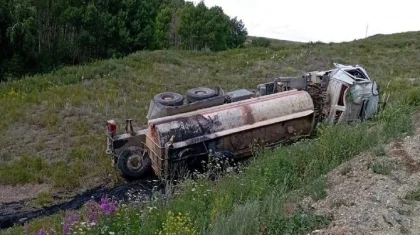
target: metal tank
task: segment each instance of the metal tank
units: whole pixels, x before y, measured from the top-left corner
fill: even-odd
[[[152,120],[149,121],[146,136],[146,144],[147,153],[152,161],[152,168],[157,176],[168,176],[172,163],[189,159],[195,159],[201,156],[208,156],[209,152],[223,151],[232,153],[238,159],[252,154],[252,143],[258,143],[265,146],[269,146],[297,138],[310,135],[312,131],[314,122],[314,106],[310,95],[305,91],[292,90],[259,97],[176,115]]]

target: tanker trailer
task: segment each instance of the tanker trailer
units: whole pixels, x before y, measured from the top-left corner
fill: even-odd
[[[253,92],[245,89],[238,90],[226,93],[219,87],[213,90],[208,88],[194,88],[188,91],[187,96],[195,92],[194,100],[184,106],[181,94],[169,92],[159,93],[150,103],[147,126],[137,131],[133,131],[131,119],[126,120],[125,134],[116,135],[117,126],[114,120],[107,121],[108,132],[106,153],[112,156],[113,165],[117,165],[123,176],[127,178],[142,178],[153,170],[154,174],[162,178],[166,178],[174,172],[179,165],[191,164],[208,160],[209,156],[227,156],[233,160],[239,160],[245,157],[251,156],[256,142],[260,148],[274,146],[285,141],[289,141],[310,135],[313,129],[316,116],[313,98],[308,91],[285,88],[283,83],[277,79],[273,82],[258,85],[258,91]],[[211,97],[207,92],[211,91]]]
[[[143,156],[151,160],[151,164],[154,174],[161,178],[165,178],[171,175],[177,162],[192,161],[199,162],[206,159],[211,152],[217,156],[219,152],[229,156],[236,160],[252,155],[252,143],[256,141],[266,146],[272,146],[282,142],[310,135],[314,126],[314,108],[311,96],[305,91],[291,90],[253,98],[167,117],[150,120],[146,132]]]

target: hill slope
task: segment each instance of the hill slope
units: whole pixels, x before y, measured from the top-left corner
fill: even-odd
[[[387,93],[391,92],[392,107],[371,123],[323,129],[317,140],[305,142],[266,153],[263,158],[259,158],[239,177],[232,175],[223,179],[217,184],[205,181],[184,185],[185,191],[168,202],[157,201],[151,208],[148,204],[121,211],[123,216],[118,215],[102,222],[101,226],[129,233],[130,229],[147,234],[172,228],[185,229],[176,224],[177,219],[185,219],[186,213],[175,217],[167,212],[176,211],[188,213],[194,222],[193,228],[215,234],[248,232],[267,229],[271,232],[283,232],[304,233],[311,229],[325,226],[332,220],[324,215],[318,216],[294,208],[301,196],[308,194],[318,200],[326,196],[326,182],[323,175],[344,161],[368,149],[377,148],[381,151],[382,145],[392,139],[406,135],[412,128],[407,105],[420,105],[419,86],[420,32],[373,37],[349,43],[331,44],[316,43],[302,44],[278,42],[267,48],[247,48],[218,53],[173,51],[138,52],[123,59],[100,61],[84,66],[68,67],[52,73],[0,84],[0,108],[3,112],[0,121],[0,184],[0,203],[26,198],[39,197],[35,202],[44,204],[52,201],[51,193],[74,192],[104,184],[117,183],[121,180],[111,166],[110,161],[104,153],[104,120],[115,119],[121,126],[125,118],[134,118],[136,127],[144,123],[149,100],[157,93],[168,90],[184,93],[190,87],[219,85],[228,90],[239,88],[255,88],[256,84],[271,80],[277,76],[297,75],[302,72],[330,68],[333,62],[348,64],[362,64]],[[61,222],[56,216],[31,225],[31,231],[38,231],[47,224],[60,229]],[[317,204],[330,203],[328,196]],[[17,228],[12,234],[22,233],[22,228]],[[138,220],[139,211],[147,215]]]
[[[256,84],[271,80],[277,76],[297,75],[305,71],[331,68],[333,62],[348,64],[360,64],[366,67],[371,76],[376,79],[385,91],[392,91],[391,100],[400,99],[416,89],[413,85],[418,81],[420,54],[420,32],[413,32],[401,34],[373,37],[349,43],[333,44],[312,43],[308,44],[278,43],[266,48],[247,48],[217,53],[207,52],[170,51],[137,52],[125,58],[100,61],[84,66],[67,67],[52,73],[31,77],[18,81],[2,83],[0,87],[0,109],[2,113],[0,120],[0,166],[0,185],[44,184],[25,196],[32,197],[42,190],[85,189],[102,184],[117,182],[121,180],[111,166],[109,158],[104,154],[105,146],[104,135],[105,129],[104,122],[109,119],[115,119],[121,128],[126,118],[133,118],[136,126],[146,123],[145,117],[150,99],[157,93],[164,91],[173,91],[183,93],[190,88],[198,86],[212,86],[219,85],[228,90],[240,88],[255,88]],[[4,195],[2,201],[11,201]]]

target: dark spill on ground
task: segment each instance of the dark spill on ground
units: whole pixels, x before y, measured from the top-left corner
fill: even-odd
[[[26,222],[28,222],[36,218],[40,218],[53,215],[62,211],[79,209],[90,200],[99,201],[104,196],[108,196],[120,201],[127,201],[128,199],[127,192],[129,191],[135,194],[141,194],[142,196],[149,197],[152,193],[153,187],[159,187],[158,182],[151,180],[144,180],[132,182],[109,189],[101,187],[87,191],[74,197],[69,201],[55,205],[45,207],[40,209],[32,210],[25,209],[29,200],[24,200],[17,202],[7,203],[0,206],[0,229],[4,229],[12,227],[15,225],[22,225]],[[62,198],[56,197],[58,201]]]

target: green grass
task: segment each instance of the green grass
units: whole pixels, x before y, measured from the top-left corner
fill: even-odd
[[[13,145],[12,152],[7,152],[0,156],[6,167],[0,167],[1,184],[17,184],[45,182],[59,188],[71,190],[119,180],[104,153],[104,120],[115,119],[121,128],[125,118],[133,118],[136,125],[144,124],[149,100],[157,93],[167,90],[183,93],[193,86],[210,86],[219,85],[228,90],[243,88],[255,88],[258,83],[268,81],[277,76],[299,75],[299,72],[331,68],[333,62],[349,64],[362,64],[381,86],[381,90],[391,95],[389,106],[371,122],[358,124],[320,127],[318,138],[260,153],[252,164],[246,167],[240,175],[228,175],[215,184],[205,179],[184,182],[176,188],[178,193],[169,200],[159,199],[148,204],[122,209],[118,215],[101,221],[98,228],[108,226],[110,231],[132,234],[154,234],[168,227],[178,230],[187,229],[206,234],[215,234],[224,231],[241,234],[255,234],[267,230],[271,234],[281,233],[302,234],[325,226],[330,219],[327,215],[316,215],[295,206],[303,197],[310,196],[316,201],[326,196],[325,175],[339,164],[364,151],[374,151],[380,155],[384,144],[395,138],[400,138],[412,132],[411,114],[414,108],[418,108],[420,68],[417,63],[420,52],[419,42],[420,32],[383,36],[377,36],[349,43],[333,44],[314,43],[310,44],[296,43],[273,44],[267,48],[247,48],[217,53],[176,51],[139,52],[122,59],[101,61],[85,66],[68,67],[56,72],[7,83],[0,87],[0,109],[5,111],[0,123],[5,139],[0,142],[0,149],[19,140],[14,128],[18,125],[22,127],[26,135],[42,138],[41,147],[25,143]],[[30,226],[31,232],[47,225],[60,229],[61,219],[35,220]],[[19,159],[28,154],[38,156],[41,167],[34,167],[37,163],[26,164]],[[16,234],[23,230],[19,227],[8,231]],[[176,223],[180,221],[189,221],[185,227]],[[98,229],[91,234],[100,234]],[[174,218],[179,212],[182,217]]]
[[[276,220],[271,224],[269,228],[270,234],[286,234],[290,235],[295,234],[306,234],[310,231],[321,228],[327,227],[332,218],[326,216],[316,215],[308,213],[303,211],[298,211],[293,217],[287,218],[283,218]]]
[[[43,183],[48,179],[46,179],[50,174],[50,169],[47,162],[42,158],[38,156],[22,156],[20,159],[9,164],[1,165],[0,168],[0,182],[15,185],[17,184],[32,183],[38,184]]]
[[[388,163],[380,162],[375,162],[371,163],[370,167],[374,173],[379,174],[385,175],[389,175],[390,174],[392,170],[392,166]]]
[[[317,201],[322,199],[326,197],[327,196],[326,187],[327,187],[326,183],[326,176],[320,176],[320,177],[313,182],[314,183],[309,184],[308,190],[307,194],[309,194],[313,200]]]
[[[413,191],[408,193],[405,197],[406,200],[416,201],[420,201],[420,189],[419,189],[415,191]]]
[[[90,184],[91,180],[86,177],[95,177],[101,181],[103,177],[109,174],[116,174],[112,171],[99,171],[96,169],[92,170],[93,165],[101,169],[106,169],[105,165],[110,165],[109,159],[105,158],[100,158],[96,160],[92,158],[93,148],[82,147],[71,149],[69,156],[58,161],[54,162],[47,162],[43,157],[37,156],[23,156],[18,160],[10,162],[0,166],[0,183],[14,185],[30,183],[37,184],[46,183],[60,189],[70,190],[81,187],[88,188],[96,186],[95,184]]]
[[[47,191],[43,191],[39,193],[35,201],[36,205],[41,206],[41,207],[52,203],[54,199],[53,198],[51,193]]]
[[[376,147],[371,150],[372,154],[379,157],[381,156],[385,156],[386,155],[386,151],[384,146],[382,145],[380,145]]]

